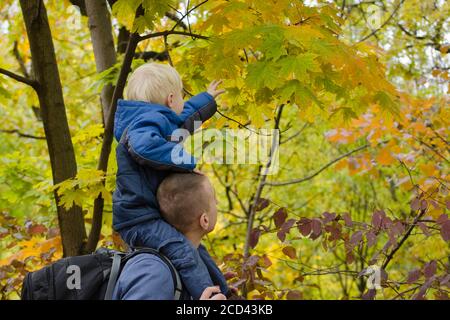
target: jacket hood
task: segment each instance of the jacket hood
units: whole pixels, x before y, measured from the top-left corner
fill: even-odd
[[[140,101],[118,99],[117,109],[115,114],[114,125],[114,135],[117,141],[119,141],[123,133],[127,127],[131,124],[133,120],[145,113],[159,113],[165,116],[170,121],[179,125],[181,120],[177,114],[167,106]]]

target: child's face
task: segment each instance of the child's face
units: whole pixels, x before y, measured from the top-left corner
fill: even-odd
[[[170,93],[167,99],[167,103],[168,107],[174,111],[175,113],[179,115],[182,111],[184,107],[183,92],[184,91],[178,91],[174,93]]]

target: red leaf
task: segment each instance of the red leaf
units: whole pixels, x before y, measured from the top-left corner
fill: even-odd
[[[253,228],[255,229],[252,229],[251,234],[250,232],[249,243],[250,247],[252,248],[256,247],[257,244],[259,240],[259,238],[261,234],[261,230],[257,228]]]
[[[372,217],[372,226],[375,228],[381,228],[385,214],[383,211],[378,210],[376,211],[375,211]]]
[[[266,269],[270,267],[272,265],[272,261],[270,259],[267,255],[263,255],[262,259],[260,260],[259,261],[259,265],[260,265],[264,268]]]
[[[294,248],[291,246],[287,246],[282,249],[282,252],[287,256],[292,259],[296,259],[297,257],[295,248]]]
[[[353,225],[353,224],[350,214],[347,212],[343,214],[343,218],[345,223],[345,226],[350,227],[354,226]]]
[[[427,237],[431,235],[431,233],[425,223],[421,222],[418,222],[417,224],[422,231]]]
[[[225,273],[224,272],[224,276],[226,280],[229,280],[234,278],[238,276],[239,275],[235,272],[230,271]]]
[[[295,221],[294,219],[289,219],[282,225],[280,231],[276,232],[278,237],[282,242],[285,241],[286,235],[290,230],[293,225],[294,225]]]
[[[450,241],[450,220],[448,220],[441,225],[441,229],[440,233],[444,241]]]
[[[448,217],[448,215],[446,214],[441,214],[436,221],[438,224],[442,224],[449,220]]]
[[[255,208],[256,211],[260,211],[267,207],[270,203],[268,199],[263,198],[259,198],[257,203],[255,207]]]
[[[32,226],[28,228],[28,231],[31,235],[40,234],[47,232],[47,228],[43,225],[42,224],[38,224],[36,225],[32,225]]]
[[[319,237],[321,235],[322,231],[321,227],[322,227],[321,221],[317,219],[312,219],[311,221],[311,225],[312,233],[310,236],[310,238],[314,240],[315,239]]]
[[[331,221],[332,221],[336,218],[336,214],[334,213],[324,212],[323,215],[323,223],[326,224]]]
[[[417,198],[416,198],[412,200],[411,203],[411,209],[414,211],[416,211],[420,209],[420,200]]]
[[[301,300],[303,296],[303,295],[300,291],[296,290],[291,290],[287,293],[286,298],[288,300]]]
[[[311,233],[312,227],[311,220],[306,218],[302,218],[298,221],[298,225],[297,226],[299,231],[302,235],[306,237],[307,236]]]
[[[362,239],[362,231],[358,231],[356,232],[351,236],[350,243],[354,246],[356,246]]]
[[[423,273],[427,279],[434,275],[436,273],[437,267],[437,263],[435,260],[431,260],[433,261],[428,262],[424,267]]]
[[[274,222],[277,228],[279,228],[283,225],[287,218],[287,213],[285,208],[281,208],[275,212],[273,216]]]
[[[421,200],[420,205],[420,209],[422,210],[426,210],[428,206],[428,202],[425,200]]]
[[[376,242],[377,237],[375,233],[372,231],[370,231],[366,233],[367,245],[368,247],[372,247]]]
[[[376,294],[376,289],[368,289],[368,291],[367,291],[362,295],[362,299],[365,300],[373,300],[375,298]]]
[[[420,277],[421,277],[422,273],[420,269],[417,269],[410,272],[409,272],[407,280],[407,283],[410,284],[417,281]]]

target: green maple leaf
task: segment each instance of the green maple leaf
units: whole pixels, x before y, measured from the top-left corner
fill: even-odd
[[[275,25],[271,26],[265,26],[259,30],[262,31],[262,38],[264,39],[259,49],[264,53],[266,58],[269,60],[271,59],[276,60],[282,56],[288,54],[284,45],[284,33],[282,28]]]
[[[277,65],[271,62],[265,61],[259,61],[249,65],[248,68],[248,74],[246,80],[246,82],[249,87],[259,89],[257,88],[267,87],[272,90],[282,85],[283,81],[279,76],[279,71]]]
[[[290,56],[280,59],[279,64],[280,62],[281,68],[280,73],[285,76],[289,76],[292,73],[294,73],[295,77],[300,80],[306,78],[308,71],[315,72],[320,71],[319,64],[315,59],[317,56],[312,53],[305,53],[295,56]]]

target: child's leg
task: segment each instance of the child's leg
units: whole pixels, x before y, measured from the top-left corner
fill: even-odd
[[[199,299],[205,288],[214,286],[207,268],[200,257],[199,253],[185,237],[174,228],[161,219],[156,219],[118,231],[125,242],[132,246],[140,246],[153,248],[159,250],[170,259],[179,273],[185,287],[194,299]]]
[[[226,280],[224,276],[206,249],[203,245],[200,245],[198,249],[200,256],[207,268],[212,280],[215,285],[219,285],[222,293],[226,295],[228,294],[229,289]]]

